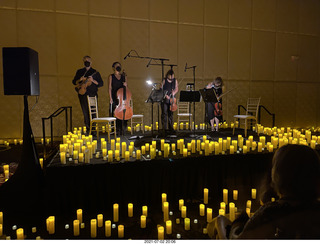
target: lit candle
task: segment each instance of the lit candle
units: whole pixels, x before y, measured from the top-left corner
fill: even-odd
[[[256,199],[256,189],[252,189],[251,191],[252,199]]]
[[[251,200],[248,200],[246,206],[246,207],[251,209]]]
[[[215,152],[215,155],[218,155],[219,153],[220,146],[218,142],[215,142],[215,150],[214,148]]]
[[[3,226],[4,225],[0,224],[0,238],[3,234]]]
[[[243,146],[243,154],[246,154],[247,152],[247,146]]]
[[[113,203],[113,220],[114,222],[118,222],[119,220],[119,206],[116,202],[114,205]]]
[[[96,238],[97,236],[97,223],[96,219],[91,219],[90,225],[91,227],[91,238]]]
[[[133,217],[133,205],[134,204],[130,203],[128,205],[128,217]]]
[[[228,203],[228,189],[223,189],[223,203],[224,201],[227,205]]]
[[[226,203],[224,202],[220,202],[220,209],[222,209],[226,210]]]
[[[185,230],[190,230],[190,218],[185,218],[184,221],[184,226]]]
[[[146,154],[145,146],[141,146],[141,152],[142,154]]]
[[[105,235],[106,237],[110,237],[111,235],[111,222],[112,221],[109,220],[105,221]]]
[[[234,146],[232,145],[230,145],[230,154],[234,154]]]
[[[136,152],[136,159],[139,160],[141,159],[141,152],[142,151],[138,150]]]
[[[269,152],[273,152],[273,145],[270,144],[269,147]]]
[[[122,142],[121,146],[122,144],[122,151],[121,149],[122,154],[122,158],[125,158],[125,154],[126,150],[127,147],[126,142]]]
[[[199,207],[199,212],[200,216],[204,216],[205,214],[205,205],[204,204],[200,204]]]
[[[212,220],[212,208],[207,208],[207,222],[211,222]]]
[[[130,156],[132,156],[134,147],[135,146],[129,145],[129,152]]]
[[[230,215],[229,213],[230,219],[230,220],[232,223],[235,219],[235,204],[231,202],[229,204],[229,209]]]
[[[225,210],[223,209],[219,209],[219,215],[224,216],[225,216]]]
[[[55,218],[54,216],[50,216],[48,219],[48,228],[49,234],[54,234],[55,232]]]
[[[171,220],[167,220],[166,223],[166,234],[170,235],[171,233],[172,235],[172,221]]]
[[[164,144],[165,140],[163,139],[161,139],[161,150],[164,150]]]
[[[250,216],[251,209],[250,208],[246,208],[246,212],[248,216],[249,218]]]
[[[41,167],[42,169],[43,167],[43,158],[39,158],[39,163]]]
[[[60,159],[62,164],[66,164],[66,153],[64,152],[60,152]]]
[[[163,226],[159,226],[158,229],[158,239],[160,240],[164,240],[164,227]]]
[[[163,210],[163,203],[167,201],[167,194],[166,193],[162,193],[162,197],[161,195],[162,199],[162,212]]]
[[[81,224],[82,222],[82,209],[77,209],[77,221],[78,219]]]
[[[79,236],[80,234],[80,224],[78,219],[77,219],[73,221],[73,232],[74,236]]]
[[[179,202],[179,209],[181,212],[181,207],[184,206],[184,199],[180,199]]]
[[[76,149],[73,153],[73,158],[74,160],[78,160],[79,156],[79,154],[77,150]]]
[[[115,149],[115,141],[116,140],[112,139],[111,140],[110,150],[114,151]]]
[[[108,150],[108,162],[113,162],[113,151],[112,150]]]
[[[262,152],[262,143],[260,142],[258,142],[258,152]]]
[[[238,190],[233,190],[233,200],[238,200]]]
[[[203,228],[203,234],[207,234],[207,228]]]
[[[208,188],[204,188],[204,204],[208,204],[208,195],[209,191]]]
[[[73,145],[69,145],[69,154],[72,155],[73,155]]]
[[[102,227],[103,225],[103,214],[98,214],[97,217],[98,223],[98,227]]]
[[[188,149],[184,148],[183,151],[183,157],[187,157],[188,153]]]
[[[129,161],[130,159],[130,152],[129,151],[125,151],[125,161]]]
[[[107,149],[107,142],[106,141],[102,141],[101,148],[102,149]],[[103,139],[105,138],[100,138]]]
[[[107,156],[107,149],[102,149],[102,156],[105,157]]]
[[[118,225],[118,238],[124,238],[124,225]]]
[[[141,223],[140,224],[141,228],[146,228],[146,216],[145,215],[141,215],[140,220]]]
[[[164,221],[165,223],[168,219],[169,221],[169,204],[168,202],[164,202],[163,205],[163,215]]]
[[[87,146],[88,150],[89,154],[88,154],[91,160],[92,157],[93,159],[93,149],[92,144],[90,144]]]
[[[182,206],[181,209],[181,216],[182,218],[186,218],[187,214],[187,207],[186,206]]]
[[[148,214],[148,207],[146,206],[142,206],[142,215],[146,216],[147,218]]]
[[[164,146],[164,158],[167,158],[169,153],[169,144],[165,143]]]
[[[119,150],[115,150],[115,159],[117,159],[120,155],[120,151]]]
[[[17,240],[24,240],[24,232],[23,228],[20,228],[16,230]]]

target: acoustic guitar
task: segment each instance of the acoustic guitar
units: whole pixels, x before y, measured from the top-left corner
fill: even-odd
[[[93,82],[89,81],[89,77],[91,76],[92,77],[97,73],[99,72],[94,72],[93,74],[88,77],[85,79],[81,81],[79,79],[76,83],[76,85],[75,89],[78,94],[83,95],[86,93],[87,89],[87,87],[89,87],[92,83]]]

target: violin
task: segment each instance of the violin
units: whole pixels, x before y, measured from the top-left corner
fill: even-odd
[[[114,114],[114,116],[120,120],[130,120],[133,115],[133,110],[131,106],[129,105],[132,103],[130,103],[132,95],[130,90],[125,86],[122,88],[118,89],[117,94],[118,104],[115,109]],[[124,75],[125,75],[124,71],[123,74]]]
[[[172,95],[170,99],[170,111],[174,112],[175,111],[177,110],[177,105],[176,98]]]
[[[222,116],[223,112],[222,111],[222,104],[220,102],[216,102],[214,105],[215,110],[214,111],[214,115],[217,116]]]
[[[81,81],[79,79],[76,83],[75,89],[78,94],[83,95],[86,93],[87,89],[87,87],[91,86],[92,82],[89,79],[90,76],[88,77],[85,79]],[[97,73],[99,72],[94,72],[91,76],[92,77]]]

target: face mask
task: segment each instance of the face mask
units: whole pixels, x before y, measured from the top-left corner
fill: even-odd
[[[121,71],[121,67],[119,66],[117,66],[116,69],[119,73]]]
[[[90,62],[89,61],[85,61],[84,63],[85,67],[89,67],[90,66]]]

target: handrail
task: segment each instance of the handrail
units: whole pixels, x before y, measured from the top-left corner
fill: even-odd
[[[50,124],[51,140],[51,146],[53,146],[53,118],[57,117],[59,115],[64,111],[65,111],[66,127],[66,135],[68,132],[68,124],[69,126],[69,131],[73,130],[72,129],[72,106],[65,106],[59,108],[48,117],[44,118],[42,118],[43,139],[44,151],[44,161],[46,158],[46,143],[45,126],[45,122],[46,120],[50,120]],[[69,111],[70,122],[69,124],[68,115],[68,109]]]
[[[258,118],[258,122],[260,125],[261,113],[261,108],[263,108],[268,114],[272,116],[272,122],[273,120],[272,124],[272,127],[276,126],[275,125],[275,114],[270,112],[265,106],[261,105],[259,107]]]

